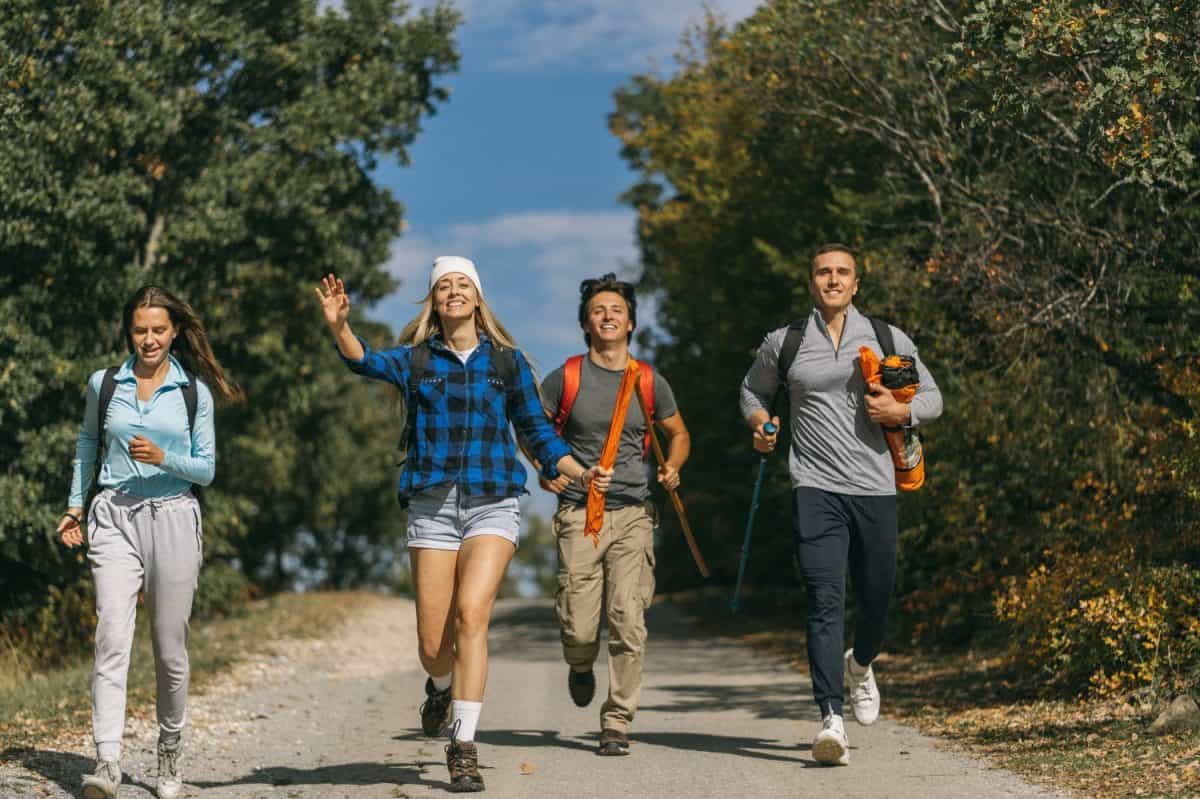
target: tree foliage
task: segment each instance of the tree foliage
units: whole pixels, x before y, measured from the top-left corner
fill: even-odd
[[[686,474],[688,498],[709,521],[704,544],[723,579],[733,576],[753,476],[747,434],[736,412],[734,390],[764,332],[805,314],[809,255],[823,241],[842,240],[858,247],[863,275],[858,306],[912,333],[946,395],[946,414],[925,432],[931,480],[918,496],[902,498],[901,619],[910,638],[954,642],[1015,626],[1033,631],[1035,618],[1014,611],[1013,596],[1027,598],[1037,620],[1091,640],[1100,616],[1078,610],[1112,588],[1136,610],[1157,608],[1142,589],[1190,584],[1200,559],[1194,480],[1198,279],[1196,61],[1184,41],[1197,22],[1197,3],[1119,5],[1106,12],[1088,4],[990,0],[958,5],[890,0],[771,0],[731,32],[713,20],[695,33],[672,77],[639,76],[618,93],[610,125],[641,178],[625,197],[637,210],[646,285],[661,293],[658,363],[683,399],[698,451]],[[1159,651],[1151,667],[1136,665],[1129,647],[1045,648],[1017,634],[1015,651],[1026,661],[1103,691],[1183,672]],[[758,583],[791,579],[785,472],[777,462],[754,541],[750,572]],[[668,586],[688,579],[683,552],[660,561]],[[1065,607],[1037,596],[1064,583],[1079,589]],[[1090,583],[1077,580],[1083,563],[1109,569]],[[1162,615],[1163,631],[1186,631],[1178,612]]]
[[[444,5],[414,13],[395,0],[347,0],[338,11],[318,12],[316,0],[283,0],[268,3],[3,0],[0,22],[0,263],[0,581],[0,612],[27,614],[45,602],[48,586],[67,587],[85,572],[80,556],[63,550],[52,534],[65,502],[87,375],[124,357],[119,322],[121,305],[137,286],[154,281],[185,297],[204,317],[219,358],[248,394],[247,403],[218,410],[218,480],[205,495],[206,556],[238,562],[249,575],[282,585],[294,578],[302,561],[336,585],[371,578],[377,557],[370,548],[394,540],[401,524],[393,499],[395,426],[391,403],[344,373],[314,309],[312,288],[323,273],[338,272],[365,306],[395,287],[382,265],[403,218],[399,201],[371,180],[377,157],[404,159],[423,118],[448,97],[438,80],[456,67],[456,14]],[[381,326],[362,326],[376,342],[389,336]]]

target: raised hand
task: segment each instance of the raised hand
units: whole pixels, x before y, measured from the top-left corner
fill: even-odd
[[[343,281],[331,273],[324,278],[315,290],[321,303],[325,319],[328,325],[335,330],[342,328],[347,322],[350,308],[350,302],[345,290]]]

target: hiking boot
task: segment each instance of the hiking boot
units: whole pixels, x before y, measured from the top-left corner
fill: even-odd
[[[878,718],[880,710],[880,696],[871,666],[862,667],[854,660],[852,648],[845,653],[845,672],[850,691],[849,696],[853,714],[857,722],[863,725],[873,724]]]
[[[420,707],[422,730],[426,736],[435,737],[443,734],[449,721],[451,705],[451,688],[447,687],[444,691],[438,691],[435,687],[431,678],[427,678],[425,686],[426,700]]]
[[[849,765],[849,744],[844,728],[843,717],[830,711],[824,716],[822,728],[814,740],[812,747],[812,755],[815,761],[823,765]]]
[[[622,731],[606,728],[601,731],[597,754],[604,756],[623,756],[629,754],[629,743],[627,735]]]
[[[449,792],[480,792],[484,790],[485,786],[478,769],[478,754],[476,744],[472,742],[459,742],[452,733],[450,742],[445,748],[450,780]]]
[[[93,774],[84,776],[82,780],[82,787],[84,799],[117,799],[122,777],[118,762],[114,760],[99,760]]]
[[[176,799],[181,792],[182,784],[179,771],[180,746],[178,740],[173,747],[159,741],[157,749],[158,763],[157,796],[161,799]]]
[[[568,687],[571,698],[577,707],[587,707],[595,696],[596,679],[593,671],[580,672],[571,668],[568,674]]]

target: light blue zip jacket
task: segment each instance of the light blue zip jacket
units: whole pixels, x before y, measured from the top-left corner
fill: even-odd
[[[137,400],[137,382],[133,370],[135,356],[130,356],[115,375],[116,386],[107,413],[105,428],[107,451],[98,479],[100,486],[144,498],[164,498],[187,493],[192,484],[209,485],[215,475],[215,434],[213,420],[213,400],[209,388],[199,379],[195,428],[189,434],[186,406],[181,388],[189,382],[182,367],[172,355],[168,375],[148,402]],[[98,370],[88,381],[85,414],[77,442],[69,507],[81,507],[94,477],[99,432],[96,418],[104,370]],[[135,461],[129,454],[129,441],[139,434],[164,450],[165,458],[161,466]]]

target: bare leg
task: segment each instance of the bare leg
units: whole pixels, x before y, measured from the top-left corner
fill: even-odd
[[[455,665],[454,648],[455,625],[452,613],[455,596],[456,571],[460,553],[453,551],[419,548],[411,548],[410,553],[415,593],[420,659],[422,666],[428,674],[439,678],[449,673]]]
[[[455,642],[453,696],[455,700],[482,702],[486,684],[488,663],[487,638],[491,612],[507,567],[515,551],[514,545],[503,537],[492,535],[477,535],[466,540],[459,551],[454,621],[454,638]]]

